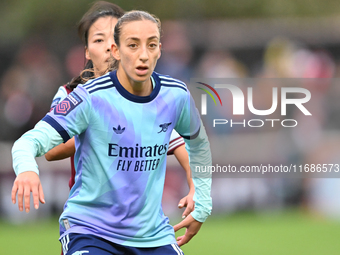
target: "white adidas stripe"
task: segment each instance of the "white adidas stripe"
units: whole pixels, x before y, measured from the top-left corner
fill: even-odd
[[[176,248],[175,244],[171,244],[171,245],[175,251],[176,251],[178,255],[182,255],[181,254]]]
[[[106,74],[94,80],[89,80],[91,81],[86,83],[82,86],[84,87],[85,87],[85,88],[94,84],[98,82],[101,82],[107,79],[108,80],[110,80],[109,73]]]
[[[70,241],[69,239],[69,235],[66,236],[67,241],[66,246],[66,253],[67,253],[68,249],[68,245]],[[66,255],[66,254],[65,254],[65,255]]]
[[[160,78],[166,80],[176,82],[181,84],[186,85],[185,83],[177,79],[172,78],[172,77],[161,75],[159,75]]]
[[[177,244],[171,244],[171,245],[175,251],[176,251],[178,255],[184,255],[184,254],[180,248]]]
[[[69,235],[65,235],[67,236],[64,236],[61,240],[63,250],[63,254],[66,255],[68,250],[68,245],[70,240],[69,239]]]
[[[91,89],[87,89],[90,94],[92,91],[97,89],[100,88],[104,87],[110,84],[112,84],[112,82],[110,81],[107,82],[99,85],[94,85],[96,86],[89,88]]]
[[[97,80],[93,82],[89,83],[85,83],[83,86],[84,88],[89,89],[91,87],[99,85],[96,83],[107,82],[111,81],[110,77],[105,77],[105,79]]]
[[[167,82],[162,80],[161,82],[162,84],[175,85],[182,87],[186,90],[187,89],[186,86],[180,83],[174,82]]]
[[[63,253],[66,254],[65,245],[65,238],[64,236],[61,240],[62,245]]]

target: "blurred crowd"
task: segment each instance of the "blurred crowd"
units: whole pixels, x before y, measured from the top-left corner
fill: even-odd
[[[189,83],[191,78],[321,78],[331,78],[338,77],[340,69],[337,61],[326,48],[312,48],[307,45],[285,38],[274,38],[261,48],[254,49],[254,51],[261,52],[263,56],[254,63],[253,56],[248,56],[252,63],[247,62],[247,57],[237,58],[231,49],[217,50],[208,47],[196,49],[192,47],[185,28],[181,23],[171,22],[164,22],[163,29],[164,33],[162,39],[162,55],[156,68],[158,72],[167,74]],[[22,43],[0,78],[0,117],[1,123],[0,140],[13,140],[17,138],[26,130],[32,127],[49,109],[52,97],[60,86],[68,82],[71,78],[79,73],[85,63],[83,47],[79,44],[65,50],[65,55],[61,56],[54,53],[54,49],[49,48],[42,35],[41,37],[27,40]],[[324,94],[328,94],[330,90],[340,90],[326,86],[318,89]],[[333,115],[335,110],[331,109],[329,114]],[[260,103],[265,99],[262,94]]]
[[[335,163],[340,154],[340,120],[339,116],[340,112],[340,86],[334,82],[334,78],[340,77],[340,62],[327,47],[312,47],[304,43],[281,37],[274,38],[261,48],[255,48],[254,52],[260,52],[261,57],[254,61],[254,57],[243,54],[237,57],[242,50],[233,51],[233,49],[193,48],[185,27],[177,22],[163,22],[162,55],[156,68],[156,72],[168,74],[190,84],[190,78],[329,78],[321,84],[306,84],[314,97],[312,107],[313,117],[307,121],[302,121],[299,127],[289,132],[293,149],[277,152],[276,157],[290,163],[313,162]],[[49,111],[53,96],[61,85],[65,84],[82,70],[84,63],[84,50],[80,43],[66,50],[64,56],[56,55],[42,37],[23,42],[13,58],[11,65],[6,68],[0,78],[0,141],[12,142],[29,129]],[[217,178],[213,183],[214,212],[230,213],[241,210],[253,209],[257,210],[281,208],[288,206],[302,206],[324,214],[328,214],[340,218],[340,203],[335,201],[335,192],[340,186],[336,179],[237,179]],[[177,171],[168,173],[165,191],[165,199],[176,201],[185,191],[179,188],[180,179]],[[254,94],[254,103],[258,108],[271,106],[272,95],[264,83],[259,83]],[[223,133],[232,140],[232,135],[245,135],[253,133],[253,129],[236,128]],[[296,119],[301,117],[298,111],[288,113]],[[171,214],[172,206],[165,207]],[[249,148],[257,146],[248,143]],[[262,128],[263,133],[269,131]],[[252,153],[250,148],[248,154]],[[248,152],[237,152],[240,154]]]

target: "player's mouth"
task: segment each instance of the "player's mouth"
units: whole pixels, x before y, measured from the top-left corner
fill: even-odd
[[[137,66],[136,71],[137,75],[143,76],[147,74],[149,69],[148,66]]]

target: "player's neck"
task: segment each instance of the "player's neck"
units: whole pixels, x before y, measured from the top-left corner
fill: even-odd
[[[127,76],[125,72],[119,72],[119,70],[117,70],[117,77],[121,85],[130,93],[137,96],[149,96],[151,93],[153,89],[152,82],[150,76],[147,80],[140,82],[134,80],[128,76]]]

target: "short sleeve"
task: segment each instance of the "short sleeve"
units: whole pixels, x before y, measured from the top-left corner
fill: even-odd
[[[183,145],[185,145],[184,139],[174,130],[173,130],[170,137],[169,148],[167,154],[168,155],[173,155],[175,150],[179,147]]]

